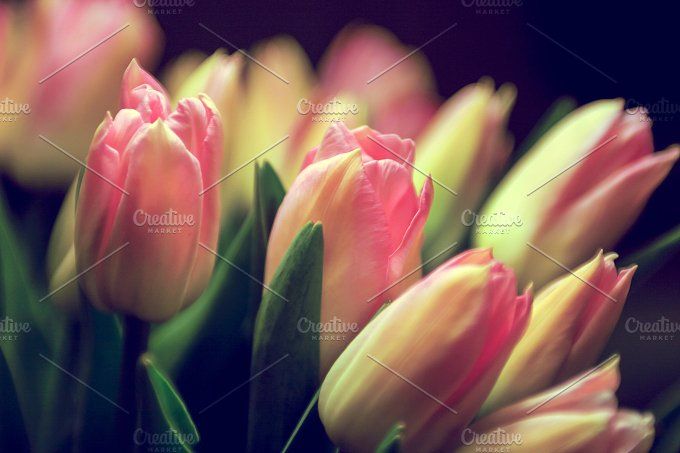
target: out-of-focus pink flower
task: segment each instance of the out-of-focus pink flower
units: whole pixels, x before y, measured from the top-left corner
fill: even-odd
[[[318,79],[305,52],[291,37],[277,37],[256,46],[252,54],[260,64],[248,63],[235,139],[233,168],[252,159],[279,141],[286,140],[262,157],[271,162],[285,185],[290,185],[297,175],[307,151],[321,141],[329,124],[342,121],[351,128],[366,124],[385,133],[394,133],[403,137],[417,137],[435,112],[439,103],[430,67],[424,57],[417,53],[393,66],[411,51],[387,30],[373,26],[352,26],[342,30],[322,58]],[[251,185],[246,180],[247,172],[238,172],[223,185],[231,197],[238,195],[240,204],[249,203]]]
[[[680,154],[680,147],[674,146],[665,151],[654,153],[650,122],[643,112],[624,112],[622,99],[596,101],[573,112],[544,135],[539,141],[515,166],[500,184],[482,210],[482,215],[490,216],[501,212],[521,219],[521,225],[513,226],[504,234],[475,235],[475,245],[492,247],[499,258],[514,268],[522,282],[532,281],[539,287],[562,272],[562,268],[549,260],[554,260],[567,267],[578,265],[599,249],[610,249],[634,222],[653,191],[664,179]]]
[[[416,53],[405,59],[411,50],[385,29],[374,26],[349,26],[340,32],[328,49],[321,62],[318,91],[317,95],[321,99],[328,99],[343,93],[350,93],[362,101],[368,110],[368,122],[377,129],[407,137],[417,137],[434,114],[439,103],[431,70],[425,58],[420,54]]]
[[[619,385],[618,357],[613,357],[599,366],[550,389],[497,411],[477,421],[462,432],[459,442],[464,446],[457,451],[461,453],[484,451],[499,451],[528,452],[558,451],[566,453],[586,452],[641,453],[649,451],[654,437],[654,420],[653,415],[618,409],[615,392]]]
[[[572,376],[593,365],[604,348],[624,306],[635,268],[627,268],[618,272],[614,263],[617,254],[605,255],[600,251],[594,258],[580,267],[572,274],[567,274],[548,285],[537,294],[528,328],[526,332],[513,351],[483,408],[484,413],[518,400]]]
[[[518,296],[515,277],[511,270],[493,259],[490,250],[479,249],[465,252],[451,259],[404,293],[376,316],[350,344],[334,364],[322,385],[319,402],[320,417],[331,439],[343,451],[373,451],[391,427],[399,421],[406,425],[403,451],[433,452],[444,451],[457,445],[461,432],[473,417],[488,394],[505,361],[521,335],[528,320],[531,303],[530,292]]]
[[[124,74],[121,96],[122,108],[113,119],[109,114],[94,135],[88,158],[89,171],[85,172],[77,204],[75,244],[78,271],[89,269],[80,279],[90,301],[99,308],[134,315],[144,320],[156,322],[164,321],[194,301],[207,285],[214,263],[214,256],[206,250],[199,250],[199,242],[212,249],[216,246],[219,228],[219,196],[217,190],[202,191],[218,180],[222,149],[222,128],[219,113],[208,96],[183,99],[173,112],[164,88],[133,61]]]
[[[20,182],[36,186],[68,185],[78,170],[78,165],[37,136],[41,134],[73,155],[82,158],[86,155],[89,142],[100,118],[109,110],[116,108],[116,92],[110,88],[117,86],[125,67],[134,56],[147,64],[153,63],[159,50],[161,33],[153,17],[127,0],[96,0],[85,2],[73,0],[34,0],[16,8],[0,7],[0,90],[4,98],[14,103],[28,106],[30,112],[14,115],[13,121],[0,128],[0,165]],[[101,42],[86,54],[82,53]]]
[[[381,134],[365,126],[351,131],[341,122],[330,127],[320,145],[308,154],[304,168],[294,182],[279,208],[269,240],[264,281],[269,282],[296,234],[309,221],[322,222],[324,241],[324,259],[321,322],[327,322],[337,318],[342,322],[363,327],[383,302],[394,297],[419,278],[420,250],[423,229],[432,199],[432,183],[428,179],[418,197],[412,181],[412,168],[408,165],[413,159],[415,149],[413,141],[390,134]],[[354,335],[350,331],[344,341],[323,341],[321,345],[321,369],[323,375]]]

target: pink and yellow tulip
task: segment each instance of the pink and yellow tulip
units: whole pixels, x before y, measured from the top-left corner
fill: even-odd
[[[649,451],[654,437],[654,417],[650,414],[643,414],[617,408],[615,392],[619,385],[618,357],[613,357],[599,366],[545,391],[503,408],[477,421],[462,433],[460,441],[464,446],[456,451],[463,453],[486,451],[541,452],[545,451],[567,453],[587,452],[642,453]]]
[[[35,0],[26,2],[22,7],[0,6],[0,91],[4,100],[27,106],[29,111],[14,115],[14,121],[0,128],[0,167],[21,183],[33,186],[67,186],[78,170],[78,165],[38,136],[42,135],[75,157],[84,158],[91,138],[100,118],[109,110],[116,108],[116,91],[110,88],[117,86],[123,71],[133,56],[148,64],[153,63],[160,49],[161,33],[154,19],[144,11],[125,0],[97,0],[85,2],[70,0]],[[102,40],[106,40],[86,54],[78,56]]]
[[[321,322],[330,321],[334,318],[363,327],[384,301],[394,298],[410,284],[418,280],[423,229],[432,200],[432,182],[427,180],[418,196],[412,181],[412,169],[409,163],[413,162],[415,147],[413,141],[390,134],[381,134],[366,127],[349,130],[341,122],[330,127],[320,145],[308,154],[303,171],[297,177],[279,208],[270,236],[266,261],[265,282],[269,282],[296,234],[308,222],[322,222],[324,238],[324,259]],[[351,339],[321,343],[322,376]]]
[[[373,451],[391,427],[401,421],[406,427],[402,451],[436,452],[456,445],[461,432],[474,416],[491,389],[496,378],[512,349],[521,336],[529,317],[532,296],[528,291],[518,296],[514,272],[493,259],[489,250],[478,249],[464,252],[445,263],[382,310],[349,345],[336,361],[322,384],[319,401],[319,413],[328,435],[342,451]]]
[[[219,198],[217,190],[206,190],[218,179],[222,152],[222,128],[219,113],[208,96],[182,99],[174,112],[164,88],[133,61],[124,74],[121,96],[122,109],[114,117],[107,116],[95,134],[87,160],[89,171],[85,172],[77,203],[75,252],[78,271],[83,272],[81,284],[90,301],[98,308],[133,315],[143,320],[157,322],[164,321],[195,300],[207,284],[214,264],[214,256],[206,250],[200,250],[199,243],[210,249],[216,247],[219,228]]]
[[[512,169],[493,193],[482,210],[483,215],[505,212],[520,218],[523,225],[510,228],[507,234],[489,235],[476,235],[474,241],[477,246],[492,247],[499,258],[514,268],[522,282],[533,281],[538,288],[562,272],[561,266],[572,267],[582,262],[599,249],[610,249],[633,223],[656,187],[663,181],[680,154],[680,148],[675,146],[655,154],[650,123],[641,111],[631,114],[624,113],[622,99],[593,102],[571,113],[543,136],[539,141]]]
[[[423,174],[430,174],[438,183],[435,187],[436,196],[426,228],[426,239],[425,256],[433,256],[460,240],[465,228],[462,217],[465,211],[475,211],[492,180],[503,167],[511,151],[512,140],[507,131],[507,121],[516,96],[515,87],[503,84],[496,92],[492,81],[484,79],[479,82],[465,87],[449,99],[439,110],[419,139],[416,166],[420,171],[414,174],[416,184],[424,178]]]
[[[591,260],[580,267],[572,274],[568,274],[547,285],[536,296],[531,317],[525,334],[514,349],[483,408],[484,412],[509,404],[570,377],[593,365],[602,351],[621,314],[636,267],[626,268],[618,272],[614,262],[615,254],[604,255],[601,251]]]

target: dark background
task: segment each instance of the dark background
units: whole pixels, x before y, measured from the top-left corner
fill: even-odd
[[[668,3],[640,2],[597,3],[518,1],[509,6],[491,7],[465,7],[470,1],[414,2],[384,2],[363,0],[271,2],[196,0],[194,6],[185,6],[177,14],[157,14],[166,37],[166,44],[160,68],[186,50],[194,48],[210,53],[225,44],[198,25],[200,21],[239,47],[247,49],[260,40],[280,34],[287,34],[297,38],[315,65],[336,33],[350,22],[371,23],[387,27],[405,44],[417,48],[456,22],[456,27],[421,49],[434,69],[440,95],[445,99],[463,86],[488,74],[498,83],[511,82],[518,87],[518,99],[510,120],[510,128],[519,144],[544,111],[560,96],[571,95],[581,104],[597,99],[618,97],[644,104],[653,104],[665,101],[678,112],[656,116],[653,128],[657,150],[679,141],[680,95],[678,88],[678,11]],[[621,352],[623,380],[619,394],[622,405],[645,409],[654,398],[680,377],[679,333],[671,341],[645,342],[625,331],[624,322],[631,315],[642,321],[656,321],[662,316],[680,323],[680,260],[676,255],[648,280],[637,279],[606,353]],[[656,192],[637,223],[617,247],[623,258],[678,224],[680,219],[677,195],[680,188],[680,166],[676,165],[670,176]],[[44,253],[51,223],[58,210],[62,193],[35,196],[4,178],[3,183],[13,209],[30,235],[34,229],[44,241],[32,245],[37,255]]]
[[[653,104],[666,101],[676,113],[653,115],[655,144],[659,150],[680,140],[680,93],[678,89],[679,10],[668,2],[584,2],[520,1],[499,7],[468,7],[470,0],[455,0],[435,2],[388,2],[361,0],[270,2],[196,0],[194,6],[182,8],[181,14],[157,15],[166,35],[165,64],[189,48],[198,48],[208,53],[225,44],[197,25],[201,22],[237,46],[247,49],[260,40],[279,34],[287,34],[297,38],[315,65],[336,33],[350,22],[377,24],[388,28],[405,44],[417,48],[456,22],[455,27],[421,49],[434,69],[440,95],[445,99],[465,85],[487,74],[498,83],[511,82],[517,86],[518,98],[510,120],[510,128],[519,144],[544,111],[561,95],[573,96],[580,105],[596,99],[622,97],[630,103]],[[606,353],[620,352],[623,377],[619,395],[622,405],[646,408],[652,399],[680,377],[680,338],[661,342],[640,341],[637,335],[626,332],[623,322],[631,316],[643,321],[656,321],[662,316],[680,323],[680,258],[668,262],[649,280],[637,279]],[[655,193],[639,220],[617,248],[623,258],[679,223],[678,192],[680,188],[680,166],[676,165],[670,176]],[[484,0],[491,3],[505,3],[501,0]]]

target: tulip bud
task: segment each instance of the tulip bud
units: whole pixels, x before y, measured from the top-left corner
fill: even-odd
[[[87,296],[97,308],[126,313],[147,321],[158,322],[166,320],[196,299],[207,285],[214,263],[214,255],[199,248],[199,243],[210,249],[216,247],[219,228],[219,197],[217,191],[209,188],[218,180],[222,149],[222,128],[219,113],[207,95],[181,100],[176,110],[171,111],[170,102],[162,86],[133,60],[124,75],[121,95],[123,107],[113,119],[109,114],[94,135],[88,158],[88,168],[83,179],[77,206],[75,251],[78,272],[86,271],[80,280]]]
[[[159,50],[160,30],[152,17],[129,1],[119,0],[97,0],[85,2],[73,0],[45,0],[28,2],[23,7],[1,8],[10,13],[0,15],[0,38],[0,90],[3,100],[22,107],[20,113],[13,114],[13,121],[0,128],[0,166],[21,183],[34,186],[64,186],[72,180],[79,168],[74,162],[41,139],[40,134],[77,158],[85,158],[89,142],[100,118],[109,110],[116,106],[116,92],[110,88],[119,84],[120,76],[133,56],[150,63],[154,61]],[[99,41],[103,41],[81,58],[75,58]]]
[[[329,436],[342,451],[373,451],[394,423],[401,422],[406,426],[403,450],[426,452],[443,451],[456,445],[461,431],[473,417],[490,390],[507,357],[522,333],[529,316],[531,297],[529,291],[518,297],[514,274],[511,270],[493,259],[489,250],[470,250],[451,259],[408,290],[378,314],[358,335],[336,361],[322,384],[319,401],[319,414]]]
[[[521,227],[512,227],[504,234],[474,236],[474,244],[492,247],[499,258],[515,269],[521,282],[533,281],[539,287],[563,271],[563,265],[570,268],[582,262],[598,249],[610,249],[635,220],[653,191],[663,180],[680,154],[680,150],[676,145],[663,152],[654,153],[650,123],[642,112],[624,114],[622,99],[596,101],[571,113],[543,136],[529,152],[517,163],[492,194],[482,211],[482,215],[490,216],[496,213],[505,212],[522,219]]]
[[[498,91],[494,90],[493,82],[486,79],[468,86],[457,93],[442,106],[419,140],[416,166],[424,173],[431,173],[434,179],[442,184],[435,186],[436,197],[426,228],[426,256],[432,256],[459,240],[466,226],[471,226],[464,218],[464,211],[475,211],[490,182],[503,166],[511,150],[513,140],[508,136],[506,128],[509,112],[514,103],[516,92],[513,86],[503,85]],[[414,173],[416,183],[423,179],[422,173]]]
[[[556,451],[567,453],[588,451],[617,452],[647,452],[652,445],[654,434],[654,419],[652,415],[617,409],[615,392],[619,385],[618,357],[614,356],[599,366],[554,387],[499,410],[477,421],[462,433],[459,441],[464,446],[457,451],[461,453],[472,453],[484,448],[488,451],[510,451],[517,452]]]
[[[340,122],[330,127],[319,147],[311,151],[305,162],[305,167],[296,179],[284,199],[276,216],[269,240],[264,281],[269,282],[296,234],[308,221],[323,223],[324,253],[321,322],[329,322],[336,318],[345,323],[363,327],[384,301],[393,298],[419,277],[422,232],[432,199],[432,185],[428,179],[418,197],[412,181],[413,141],[393,135],[383,135],[366,127],[350,131]],[[349,332],[343,341],[323,341],[321,345],[321,375],[323,375],[356,332]]]
[[[623,309],[636,267],[624,269],[618,272],[614,263],[615,254],[604,255],[600,251],[596,257],[579,268],[572,274],[567,274],[548,285],[537,294],[527,331],[514,349],[483,408],[483,413],[516,401],[573,375],[592,365],[602,351]]]

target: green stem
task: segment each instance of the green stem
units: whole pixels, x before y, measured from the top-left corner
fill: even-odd
[[[78,357],[77,362],[77,367],[78,375],[82,381],[89,382],[91,370],[93,350],[93,330],[90,307],[81,301],[79,305],[79,334],[75,354]],[[88,395],[85,386],[76,386],[75,405],[75,416],[73,425],[72,440],[72,452],[77,453],[81,451],[81,443]]]
[[[119,451],[133,451],[137,449],[133,441],[135,430],[141,426],[142,407],[144,386],[138,365],[140,357],[147,349],[150,325],[132,316],[125,316],[123,321],[124,327],[124,337],[118,398],[119,406],[127,412],[119,411],[117,421],[118,441],[120,445]]]

